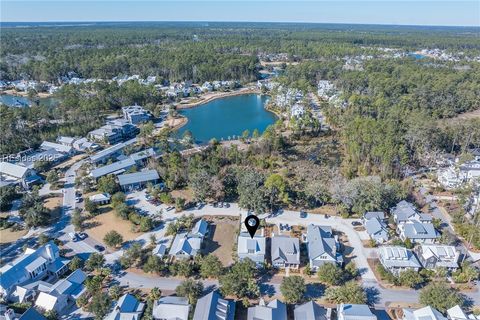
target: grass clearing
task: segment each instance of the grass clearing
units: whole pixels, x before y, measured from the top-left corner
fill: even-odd
[[[204,216],[204,219],[208,221],[210,225],[210,234],[205,241],[205,245],[204,250],[206,254],[210,253],[218,257],[224,266],[227,266],[233,263],[232,253],[237,250],[233,250],[237,242],[237,234],[239,226],[239,218],[235,217],[217,216]]]
[[[85,231],[89,236],[102,243],[105,235],[112,230],[119,232],[123,237],[124,241],[128,241],[136,239],[141,233],[137,233],[132,231],[132,227],[133,225],[130,221],[121,219],[115,215],[114,210],[111,209],[107,211],[89,219],[85,223]]]
[[[15,231],[11,228],[6,229],[0,230],[0,244],[10,243],[14,242],[22,237],[27,234],[28,230],[24,229]]]

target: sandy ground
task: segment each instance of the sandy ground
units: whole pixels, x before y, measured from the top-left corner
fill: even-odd
[[[75,163],[87,157],[89,155],[85,154],[80,154],[74,156],[67,161],[66,161],[55,166],[54,169],[63,169],[69,167]]]
[[[54,220],[57,216],[58,218],[61,214],[61,208],[63,204],[63,196],[53,196],[55,197],[50,197],[44,200],[44,203],[45,207],[51,210],[53,210],[52,217]]]
[[[258,89],[250,87],[245,87],[233,91],[225,92],[210,92],[203,95],[198,99],[194,102],[177,104],[177,109],[183,109],[195,107],[205,104],[216,99],[226,97],[239,95],[251,93],[261,93]]]
[[[179,189],[171,191],[171,195],[175,198],[179,198],[177,197],[183,198],[188,202],[193,200],[193,192],[189,189]]]
[[[175,118],[170,118],[165,122],[167,127],[168,127],[172,130],[177,130],[183,126],[188,122],[188,118],[181,116],[183,117]]]
[[[123,220],[115,215],[113,210],[108,211],[110,212],[103,213],[90,219],[85,222],[85,231],[89,236],[102,243],[104,238],[105,234],[112,230],[119,232],[123,237],[124,241],[128,241],[133,240],[139,236],[139,233],[136,233],[131,230],[133,224],[127,220]]]
[[[480,109],[477,109],[477,110],[460,114],[454,118],[448,119],[445,121],[452,123],[460,121],[468,120],[478,118],[476,119],[480,118]]]
[[[0,230],[0,244],[9,243],[11,243],[17,240],[26,234],[27,234],[28,230],[24,230],[14,231],[10,228],[8,229]]]
[[[233,263],[233,258],[232,256],[233,248],[236,243],[237,231],[239,226],[239,222],[238,218],[234,217],[205,216],[204,218],[210,222],[210,230],[211,234],[205,242],[205,249],[206,253],[210,253],[218,257],[224,266],[227,266]]]

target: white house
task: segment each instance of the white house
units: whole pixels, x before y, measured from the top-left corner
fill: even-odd
[[[433,320],[447,320],[447,318],[443,316],[440,312],[433,308],[429,306],[426,307],[414,310],[410,309],[402,309],[403,313],[403,317],[402,320],[422,320],[426,319]]]
[[[287,320],[287,314],[286,305],[281,301],[277,299],[273,300],[267,304],[264,303],[266,302],[261,298],[258,306],[248,308],[247,320]]]
[[[187,298],[179,297],[167,296],[159,299],[154,302],[153,311],[152,315],[154,320],[188,320],[189,318],[190,305]]]
[[[240,232],[239,237],[238,235],[237,252],[238,258],[241,260],[248,258],[254,262],[258,265],[260,265],[265,262],[266,246],[266,240],[263,234],[263,228],[261,235],[255,235],[252,239],[247,232]]]
[[[345,304],[341,303],[343,304],[337,305],[337,319],[340,320],[377,320],[377,317],[375,316],[367,305],[357,304]]]
[[[396,275],[405,270],[412,269],[417,272],[421,267],[420,263],[412,251],[403,247],[397,246],[384,246],[379,248],[379,256],[380,262],[384,268]]]
[[[140,319],[145,307],[145,304],[137,300],[133,295],[129,294],[125,294],[119,298],[114,307],[112,312],[106,316],[104,320],[138,320]]]
[[[20,165],[7,162],[0,162],[0,186],[19,184],[25,188],[28,188],[31,184],[40,179],[34,169],[29,168]]]
[[[0,270],[1,274],[0,279],[0,295],[7,299],[17,284],[20,285],[25,283],[44,279],[50,276],[58,277],[66,272],[70,261],[59,256],[59,249],[52,241],[35,250],[31,249],[27,249],[23,256],[4,266]]]

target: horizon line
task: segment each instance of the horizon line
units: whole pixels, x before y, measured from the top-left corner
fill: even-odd
[[[0,26],[5,23],[40,23],[38,24],[47,23],[71,23],[75,24],[84,23],[144,23],[148,22],[165,23],[261,23],[282,24],[280,23],[289,24],[312,24],[335,25],[342,25],[387,26],[414,27],[435,27],[458,28],[476,28],[480,29],[480,25],[453,25],[431,24],[400,24],[394,23],[390,24],[386,23],[370,23],[348,22],[321,22],[299,21],[264,21],[238,20],[234,21],[214,20],[52,20],[50,21],[0,21]]]

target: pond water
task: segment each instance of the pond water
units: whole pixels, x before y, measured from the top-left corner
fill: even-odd
[[[264,107],[270,97],[265,95],[249,94],[241,95],[217,99],[200,106],[193,108],[180,110],[179,113],[188,118],[188,123],[177,131],[181,137],[184,132],[188,130],[192,133],[196,143],[203,144],[207,143],[213,138],[220,140],[228,140],[242,135],[244,130],[249,130],[251,135],[256,128],[261,134],[270,125],[275,123],[277,119],[276,115],[266,110]]]
[[[28,107],[33,103],[26,97],[7,94],[3,95],[0,95],[0,103],[4,104],[11,107]],[[50,97],[48,98],[39,98],[38,101],[40,105],[44,105],[49,107],[54,106],[58,103],[58,99]]]

